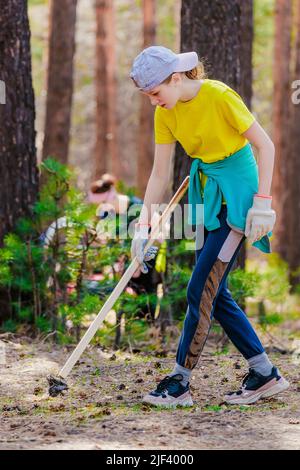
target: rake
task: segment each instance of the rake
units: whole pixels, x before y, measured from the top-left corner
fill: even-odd
[[[95,318],[73,352],[72,353],[60,371],[57,377],[51,375],[47,377],[49,385],[49,395],[55,397],[69,388],[65,380],[83,353],[117,300],[126,287],[131,278],[140,265],[136,257],[131,262],[127,269]],[[187,176],[182,183],[157,221],[151,228],[150,236],[144,249],[144,254],[152,246],[161,229],[169,218],[173,211],[184,195],[188,187],[189,181],[189,176]]]

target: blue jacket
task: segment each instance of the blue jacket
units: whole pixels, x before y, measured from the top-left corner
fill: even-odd
[[[222,199],[222,192],[227,204],[227,221],[228,225],[240,233],[244,233],[246,224],[246,218],[248,210],[252,207],[254,194],[258,192],[258,167],[249,142],[241,149],[222,160],[211,163],[205,163],[199,158],[195,158],[191,166],[188,194],[189,202],[189,224],[198,224],[203,223],[201,215],[201,211],[196,210],[197,204],[204,204],[204,222],[205,228],[209,231],[216,229],[220,226],[218,215],[221,209]],[[252,244],[266,254],[271,252],[271,246],[269,238],[272,234],[270,231],[268,234]],[[202,196],[199,171],[203,172],[207,177],[207,179]]]

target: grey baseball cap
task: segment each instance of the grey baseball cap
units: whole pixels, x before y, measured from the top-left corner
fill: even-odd
[[[183,72],[191,70],[198,64],[198,56],[196,52],[191,52],[176,54],[171,50],[162,46],[152,46],[145,49],[135,58],[130,75],[140,89],[147,92],[159,85],[169,76],[175,72]]]

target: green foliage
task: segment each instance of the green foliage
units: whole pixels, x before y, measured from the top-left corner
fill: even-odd
[[[290,298],[290,288],[287,262],[283,261],[277,253],[272,253],[267,255],[267,261],[264,265],[248,260],[247,263],[247,272],[257,278],[257,283],[251,295],[255,300],[257,305],[257,311],[259,322],[262,326],[278,324],[284,320],[284,315],[288,313],[290,309],[288,302]]]
[[[172,49],[175,49],[179,46],[175,43],[178,36],[178,28],[180,28],[180,24],[177,24],[176,19],[176,15],[175,11],[178,10],[178,20],[179,18],[179,13],[178,2],[174,2],[173,0],[159,0],[157,7],[157,21],[158,25],[157,34],[157,44],[161,44]]]
[[[45,64],[47,49],[48,34],[47,33],[48,20],[47,16],[49,0],[28,0],[28,12],[30,24],[31,38],[31,52],[32,64],[33,80],[35,95],[38,99],[44,91],[45,85]]]
[[[6,332],[15,332],[17,328],[17,324],[14,320],[10,319],[8,320],[6,320],[3,324],[3,330]]]
[[[278,313],[271,313],[267,314],[261,319],[260,324],[264,326],[269,325],[276,325],[281,323],[283,319],[282,317],[283,316]]]
[[[102,308],[102,303],[97,295],[85,294],[82,298],[80,302],[74,305],[67,304],[63,304],[59,306],[59,310],[63,317],[67,319],[71,320],[74,326],[80,326],[87,315],[91,315],[97,313]]]
[[[229,351],[229,349],[228,345],[225,345],[222,349],[214,352],[213,355],[216,356],[227,355]]]
[[[95,214],[95,206],[85,202],[85,195],[75,188],[75,176],[71,169],[49,157],[41,165],[42,178],[43,184],[31,218],[23,218],[18,221],[14,232],[6,235],[4,245],[0,250],[0,286],[10,300],[10,319],[2,326],[9,331],[14,331],[20,323],[30,324],[43,334],[54,333],[56,338],[63,343],[68,343],[72,335],[79,335],[82,326],[98,312],[129,264],[130,256],[131,238],[123,239],[111,236],[115,222],[119,234],[120,218],[100,223]],[[137,297],[125,291],[115,304],[116,311],[123,311],[127,318],[127,327],[140,320],[140,313],[151,303],[156,303],[156,295],[141,294]],[[97,233],[98,224],[103,224],[102,231],[106,231],[106,238],[99,240]],[[120,182],[121,187],[128,193],[134,191]],[[101,281],[94,279],[96,273],[101,275]]]
[[[162,298],[161,303],[161,309],[171,309],[173,319],[178,321],[183,319],[185,315],[187,306],[186,301],[186,288],[192,273],[192,269],[195,263],[195,253],[186,249],[186,240],[177,240],[175,241],[169,241],[167,247],[166,253],[167,259],[167,269],[164,288],[167,295]]]
[[[206,405],[203,409],[203,411],[209,411],[218,412],[223,410],[222,406],[218,405]]]
[[[39,316],[36,320],[35,324],[39,331],[43,333],[47,333],[51,332],[51,324],[49,320],[43,316]]]
[[[29,7],[37,5],[43,5],[48,3],[48,0],[28,0],[28,3]]]
[[[43,184],[31,218],[23,218],[18,221],[14,232],[6,235],[3,246],[0,250],[0,286],[10,300],[9,318],[3,325],[3,329],[14,332],[20,324],[29,324],[45,335],[54,332],[57,339],[63,343],[69,343],[74,333],[78,336],[82,326],[86,326],[98,312],[129,264],[131,239],[111,238],[113,220],[103,223],[103,231],[108,235],[103,240],[99,240],[96,229],[100,225],[95,213],[95,206],[85,203],[85,195],[75,188],[73,171],[50,157],[41,166]],[[268,309],[259,316],[261,324],[276,324],[282,320],[283,305],[289,293],[288,269],[275,253],[267,256],[268,261],[264,267],[249,263],[246,271],[238,269],[229,274],[229,287],[237,302],[245,298],[254,298],[260,307],[265,308],[264,302],[268,302]],[[160,302],[160,312],[171,312],[172,319],[179,324],[185,318],[187,304],[186,291],[195,263],[195,253],[187,248],[185,240],[167,241],[167,269],[163,276],[163,289],[165,293]],[[149,311],[150,305],[155,307],[157,300],[156,293],[135,295],[125,290],[114,306],[115,312],[122,312],[126,319],[126,330],[124,340],[132,342],[131,337],[142,340],[147,333],[149,323],[143,318],[144,312]],[[111,346],[115,335],[116,327],[105,323],[103,330],[98,335],[104,345]],[[134,190],[126,187],[120,182],[121,188],[127,193]],[[101,280],[90,277],[96,273],[100,274]],[[121,222],[117,217],[118,228]]]
[[[18,323],[30,323],[43,333],[55,330],[65,335],[66,320],[70,320],[76,326],[80,325],[84,318],[100,309],[101,302],[98,295],[88,294],[88,273],[96,271],[101,271],[105,265],[114,263],[119,255],[121,250],[109,250],[109,263],[107,259],[107,250],[105,246],[100,250],[96,240],[95,228],[97,221],[93,207],[85,203],[85,196],[76,189],[74,183],[74,176],[72,170],[49,157],[41,166],[43,184],[38,200],[33,208],[33,218],[19,219],[14,232],[6,235],[3,246],[0,250],[0,285],[10,300],[11,311],[10,318],[2,327],[7,330],[14,331]],[[107,289],[108,279],[104,275],[105,286]]]
[[[228,280],[228,285],[233,297],[236,301],[238,303],[247,297],[255,295],[256,290],[258,285],[260,281],[260,275],[256,272],[248,272],[240,268],[238,268],[229,273]]]
[[[147,322],[143,319],[139,319],[139,320],[132,321],[130,322],[126,322],[126,330],[125,330],[129,337],[132,337],[133,341],[137,342],[144,339],[146,334],[147,334],[149,324],[148,326]]]
[[[264,269],[260,274],[260,281],[257,286],[255,293],[256,297],[262,300],[267,299],[275,304],[283,304],[287,298],[291,287],[289,283],[288,271],[288,267],[286,262],[282,260],[277,253],[270,253],[267,258],[267,263]]]
[[[119,193],[128,195],[129,196],[134,196],[136,193],[136,188],[134,187],[130,187],[125,184],[124,181],[120,180],[116,183],[116,189]]]

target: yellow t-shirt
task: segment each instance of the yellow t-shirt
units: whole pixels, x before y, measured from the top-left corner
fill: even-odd
[[[222,82],[205,78],[196,96],[187,102],[178,101],[172,109],[166,109],[156,105],[154,118],[155,144],[165,144],[179,141],[187,154],[193,158],[200,158],[206,163],[211,163],[225,158],[245,146],[248,141],[242,134],[253,124],[255,118],[249,110],[238,93]],[[206,179],[204,174],[201,184],[203,189]]]

